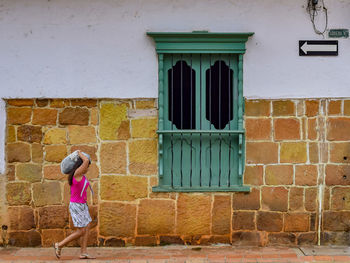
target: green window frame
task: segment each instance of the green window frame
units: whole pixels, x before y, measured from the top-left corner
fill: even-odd
[[[245,131],[243,125],[244,106],[243,101],[243,55],[246,49],[244,44],[253,33],[212,33],[199,31],[190,33],[154,32],[146,33],[155,40],[158,57],[158,104],[159,114],[158,123],[159,185],[152,188],[154,192],[189,192],[250,191],[249,187],[243,185],[243,177],[245,162]]]

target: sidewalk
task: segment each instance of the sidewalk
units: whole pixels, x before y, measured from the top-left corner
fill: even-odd
[[[339,248],[320,247],[306,248],[266,247],[244,247],[222,246],[204,246],[200,247],[176,246],[167,246],[163,247],[139,247],[117,248],[88,248],[88,252],[97,258],[94,260],[79,260],[79,248],[64,248],[62,252],[62,256],[60,260],[55,259],[53,248],[0,248],[0,263],[55,263],[59,262],[80,263],[144,263],[176,263],[180,262],[185,263],[203,263],[226,262],[277,262],[281,263],[290,262],[350,262],[350,251],[347,247]]]

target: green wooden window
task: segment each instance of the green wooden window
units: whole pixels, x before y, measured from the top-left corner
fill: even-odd
[[[159,145],[159,185],[152,189],[156,192],[167,192],[172,191],[189,192],[212,191],[249,191],[249,187],[243,185],[243,177],[245,158],[245,132],[243,128],[243,55],[245,51],[245,41],[254,33],[213,33],[203,32],[181,33],[152,33],[147,34],[154,38],[158,55],[159,73],[159,121],[158,125]]]

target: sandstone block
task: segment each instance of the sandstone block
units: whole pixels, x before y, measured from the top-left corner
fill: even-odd
[[[32,143],[35,142],[40,143],[42,139],[42,129],[40,126],[22,125],[24,126],[19,126],[17,130],[17,137],[18,141],[23,141]]]
[[[263,231],[274,232],[278,232],[282,230],[283,226],[283,216],[281,213],[273,212],[267,212],[259,211],[257,214],[257,229]]]
[[[317,132],[317,120],[315,119],[308,119],[308,139],[311,140],[316,140],[317,138],[318,133]]]
[[[100,116],[99,134],[101,139],[104,140],[114,140],[118,139],[117,134],[118,130],[120,126],[123,121],[127,120],[127,113],[128,105],[126,104],[121,104],[105,103],[101,105],[100,112]]]
[[[169,236],[167,235],[165,236],[161,236],[159,237],[160,241],[160,245],[162,246],[169,245],[173,244],[184,245],[184,241],[182,240],[180,236],[174,235]]]
[[[89,154],[92,161],[97,161],[97,148],[99,147],[95,146],[84,145],[81,145],[77,146],[72,146],[71,148],[71,152],[73,152],[77,150],[81,150],[81,151],[86,153]]]
[[[326,165],[326,178],[325,180],[327,185],[349,185],[350,183],[350,166],[348,165]]]
[[[330,208],[330,191],[329,187],[325,187],[324,189],[323,202],[323,209],[325,210],[329,210]]]
[[[199,244],[205,246],[205,245],[220,244],[231,244],[230,237],[231,236],[225,235],[212,235],[210,236],[202,236],[199,242]]]
[[[235,212],[233,212],[232,223],[232,229],[235,230],[254,230],[256,229],[255,222],[255,212],[239,211]]]
[[[7,159],[9,163],[14,162],[26,162],[30,161],[31,158],[30,153],[30,146],[29,144],[18,142],[20,143],[11,143],[7,144],[6,149],[7,147]]]
[[[149,100],[137,100],[135,101],[135,105],[136,109],[150,109],[155,108],[155,100],[153,99]]]
[[[102,159],[100,161],[101,165],[101,172],[104,173],[113,173],[122,174],[126,173],[126,144],[123,142],[120,142],[116,143],[102,143],[101,146],[100,158]]]
[[[86,176],[88,179],[89,180],[97,178],[99,178],[99,170],[98,166],[94,163],[90,164],[88,171],[86,174]]]
[[[58,182],[46,182],[42,183],[34,183],[33,186],[33,199],[35,206],[40,207],[38,206],[52,205],[61,204],[62,200],[60,183]]]
[[[33,106],[34,104],[34,100],[32,99],[11,99],[7,100],[8,105],[15,106]]]
[[[43,229],[41,230],[42,234],[42,246],[45,247],[52,247],[52,244],[62,241],[65,237],[65,233],[63,229]]]
[[[262,190],[262,208],[265,209],[273,211],[287,211],[288,207],[288,191],[286,188],[282,187],[263,187]]]
[[[42,163],[43,161],[43,148],[41,144],[32,144],[31,147],[32,157],[32,161],[36,163]]]
[[[50,102],[50,107],[53,108],[62,108],[66,107],[70,105],[70,101],[66,99],[51,99]]]
[[[157,238],[154,236],[137,236],[135,239],[135,245],[138,246],[156,246],[157,244]]]
[[[92,107],[96,107],[97,105],[97,100],[95,99],[72,99],[71,102],[71,106],[78,106],[83,107],[85,106],[90,108]]]
[[[39,211],[39,228],[42,229],[48,229],[65,228],[68,224],[68,207],[66,206],[48,206],[46,207],[40,207],[38,211]]]
[[[282,118],[278,118],[274,120],[274,136],[275,140],[296,140],[300,139],[300,122],[298,119],[292,118],[288,119]]]
[[[331,100],[333,101],[329,101],[328,106],[328,115],[337,115],[341,113],[341,100]]]
[[[238,193],[234,193],[233,196],[232,206],[234,210],[255,210],[260,209],[260,190],[256,188],[252,188],[250,193],[242,193],[244,192]]]
[[[44,166],[44,178],[50,180],[67,180],[67,175],[61,173],[60,165],[48,165]]]
[[[330,143],[330,161],[333,163],[350,163],[350,142],[346,142],[342,143]]]
[[[245,103],[245,115],[248,116],[270,116],[270,101],[268,100],[246,100]]]
[[[134,237],[135,233],[136,217],[136,206],[131,204],[115,203],[109,203],[101,202],[99,209],[99,220],[100,220],[99,224],[100,228],[99,231],[100,235],[104,236],[127,237]]]
[[[98,114],[99,116],[98,109],[94,108],[91,109],[90,118],[90,124],[93,125],[98,125],[99,123],[99,119]]]
[[[310,163],[317,163],[315,164],[319,163],[319,150],[318,143],[314,142],[316,143],[310,142],[309,145],[309,157]]]
[[[37,107],[46,107],[48,105],[49,101],[48,99],[36,99],[36,103]]]
[[[278,145],[277,143],[269,142],[247,142],[246,145],[246,159],[248,164],[262,164],[277,163],[278,161]],[[265,154],[268,152],[270,154]]]
[[[350,210],[350,188],[348,187],[334,187],[332,191],[332,210]]]
[[[261,165],[257,165],[253,166],[247,166],[245,167],[244,178],[244,184],[253,185],[257,185],[255,186],[262,185],[263,183],[263,166]]]
[[[6,142],[8,143],[15,142],[16,140],[16,128],[14,126],[10,125],[7,126]]]
[[[132,174],[145,175],[157,174],[158,150],[157,140],[136,140],[138,141],[133,141],[129,143],[129,170]]]
[[[317,236],[315,232],[312,232],[308,233],[302,233],[298,236],[297,240],[297,244],[300,245],[315,245],[317,242]]]
[[[319,112],[319,101],[317,100],[307,100],[305,101],[306,113],[305,111],[306,116],[310,117],[317,116]]]
[[[326,211],[323,213],[323,217],[324,221],[323,226],[324,230],[335,231],[347,231],[349,230],[349,226],[348,221],[350,217],[350,212],[348,211]]]
[[[154,118],[150,119],[137,119],[131,120],[132,133],[131,134],[132,138],[156,138],[157,136],[156,132],[158,124],[158,120]]]
[[[15,165],[7,165],[6,172],[7,180],[8,182],[13,181],[15,181],[16,177],[15,179]]]
[[[267,165],[265,169],[265,180],[267,185],[288,185],[293,184],[293,166],[291,165]]]
[[[30,108],[8,108],[7,111],[7,124],[25,124],[30,122],[31,121],[32,109]]]
[[[59,123],[62,125],[81,125],[85,126],[89,124],[89,110],[85,108],[74,107],[68,107],[63,110],[59,115]]]
[[[344,115],[346,116],[350,116],[350,100],[344,100]]]
[[[231,206],[232,208],[231,199],[231,195],[223,196],[219,195],[215,195],[214,197],[214,201],[212,211],[212,234],[219,235],[231,234],[230,233],[231,227]]]
[[[67,136],[66,131],[65,129],[53,128],[51,129],[50,129],[45,133],[44,140],[44,144],[66,144],[67,142]]]
[[[111,239],[106,240],[104,246],[109,247],[125,247],[125,241],[122,239],[115,238],[111,238]]]
[[[315,165],[299,165],[295,167],[295,183],[296,185],[307,186],[312,186],[317,184],[318,172],[318,167]]]
[[[41,181],[42,175],[42,166],[37,164],[25,163],[21,163],[23,164],[18,164],[16,168],[16,174],[18,179],[21,180],[32,182],[37,182]]]
[[[177,234],[196,235],[210,234],[211,212],[211,196],[201,195],[180,194],[178,198],[177,205],[177,223],[176,230]]]
[[[306,189],[305,190],[305,209],[308,211],[316,211],[317,199],[317,188],[308,188]]]
[[[30,183],[24,182],[11,182],[6,185],[6,191],[7,201],[9,205],[27,205],[30,203],[31,199]]]
[[[281,143],[281,147],[280,160],[281,163],[305,163],[307,160],[307,152],[306,143],[302,142],[283,142],[285,143]]]
[[[45,147],[45,160],[49,162],[55,162],[60,163],[67,155],[67,149],[65,145],[48,145],[46,146]]]
[[[295,234],[289,233],[269,233],[268,238],[268,244],[271,245],[294,245],[295,243],[296,238]]]
[[[126,140],[130,138],[131,137],[130,132],[130,121],[128,120],[124,121],[122,121],[117,131],[117,139],[120,140]]]
[[[11,246],[22,247],[36,247],[41,245],[41,237],[40,233],[35,230],[29,230],[31,231],[23,232],[10,232],[9,235],[9,243]]]
[[[151,235],[166,234],[173,234],[175,231],[175,202],[171,200],[149,200],[145,199],[140,201],[138,215],[137,233],[142,235],[147,234]]]
[[[273,112],[273,116],[295,116],[295,105],[293,101],[287,100],[281,100],[277,101],[272,101]]]
[[[57,110],[55,109],[34,109],[33,112],[33,118],[32,123],[36,125],[56,125],[57,121]]]
[[[288,213],[284,215],[284,231],[289,232],[305,232],[309,231],[309,225],[310,219],[309,214],[305,213]]]
[[[253,119],[247,118],[245,121],[246,132],[246,136],[247,140],[270,140],[271,138],[271,120],[269,119],[261,118],[257,119]]]
[[[29,230],[35,227],[34,212],[32,208],[28,206],[21,206],[17,207],[8,207],[8,211],[9,225],[11,230]]]
[[[130,201],[138,199],[147,197],[148,191],[148,181],[146,177],[130,176],[102,176],[100,183],[100,196],[102,200],[111,200],[126,201]]]
[[[239,232],[233,232],[232,235],[232,245],[239,246],[262,246],[263,241],[261,236],[260,233],[255,231],[249,232],[237,231]]]
[[[69,126],[68,129],[69,140],[70,144],[81,144],[92,143],[96,143],[97,139],[96,132],[95,128],[91,126]]]
[[[327,124],[327,139],[330,141],[346,141],[350,140],[350,133],[348,132],[350,128],[350,118],[346,118],[342,117],[344,118],[329,118]]]
[[[303,202],[304,198],[304,189],[302,188],[292,187],[290,188],[289,201],[289,210],[294,211],[300,211],[304,210]]]

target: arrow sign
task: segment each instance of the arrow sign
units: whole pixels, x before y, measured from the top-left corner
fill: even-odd
[[[338,54],[338,41],[336,40],[317,40],[319,41],[311,40],[303,40],[299,41],[299,56],[337,56]]]

